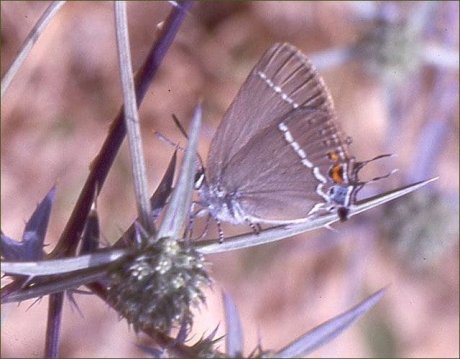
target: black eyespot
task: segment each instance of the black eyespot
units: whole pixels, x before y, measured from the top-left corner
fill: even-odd
[[[349,209],[345,207],[339,207],[337,211],[338,216],[341,222],[343,222],[347,220],[348,219]]]

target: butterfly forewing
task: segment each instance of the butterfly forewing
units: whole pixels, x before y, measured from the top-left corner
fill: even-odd
[[[251,72],[224,116],[211,143],[207,164],[207,175],[208,181],[214,183],[219,182],[222,177],[222,171],[239,151],[256,135],[263,129],[273,125],[289,112],[299,107],[307,107],[313,109],[321,110],[328,115],[331,119],[335,118],[332,101],[328,91],[322,80],[307,58],[295,48],[288,44],[274,44],[262,57]]]

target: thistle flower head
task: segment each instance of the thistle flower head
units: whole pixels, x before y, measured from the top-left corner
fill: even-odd
[[[163,238],[153,243],[149,243],[112,269],[110,275],[110,284],[108,294],[108,299],[115,309],[132,324],[135,330],[158,330],[165,333],[169,333],[171,329],[178,326],[182,323],[192,324],[192,307],[205,302],[205,297],[202,291],[203,285],[210,285],[210,279],[205,269],[203,256],[189,245],[170,238]]]

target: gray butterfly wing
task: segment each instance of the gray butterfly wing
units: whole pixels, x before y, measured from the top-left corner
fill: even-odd
[[[233,156],[222,170],[222,179],[221,184],[228,192],[235,193],[235,197],[244,213],[248,214],[253,222],[262,222],[271,223],[300,220],[305,219],[316,204],[326,201],[318,192],[319,189],[326,193],[328,188],[334,184],[330,178],[328,173],[333,161],[327,154],[332,152],[344,154],[346,145],[341,140],[337,129],[328,112],[319,110],[301,107],[293,110],[268,127],[261,130],[254,136]]]
[[[288,44],[274,44],[262,57],[248,76],[226,113],[212,140],[207,162],[207,178],[210,183],[219,182],[222,177],[222,170],[235,155],[257,134],[263,129],[270,126],[292,110],[301,106],[321,110],[334,117],[333,103],[325,84],[307,58],[300,51]]]

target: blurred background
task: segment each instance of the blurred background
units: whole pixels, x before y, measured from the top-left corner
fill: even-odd
[[[333,226],[337,231],[323,229],[264,246],[206,257],[215,283],[207,298],[208,305],[196,312],[193,341],[219,326],[218,334],[226,333],[221,294],[223,290],[232,296],[238,308],[244,331],[245,351],[247,355],[260,343],[264,349],[278,350],[308,330],[342,312],[382,287],[388,286],[384,298],[374,309],[344,334],[313,354],[319,357],[459,357],[459,123],[458,90],[459,2],[200,2],[193,5],[140,109],[150,188],[153,193],[173,153],[173,147],[157,138],[155,130],[177,143],[187,144],[171,120],[172,113],[187,127],[195,104],[203,99],[204,119],[199,150],[204,159],[217,125],[244,80],[263,52],[276,42],[290,42],[304,52],[318,68],[332,92],[341,129],[354,139],[349,151],[361,161],[383,153],[395,153],[394,157],[371,164],[362,174],[369,179],[398,168],[399,172],[387,179],[367,186],[360,196],[372,195],[438,175],[440,179],[411,195]],[[69,217],[89,171],[90,163],[98,152],[121,103],[112,2],[69,2],[62,8],[40,38],[1,102],[1,228],[4,233],[19,240],[25,224],[39,201],[55,183],[58,189],[46,241],[51,251]],[[61,357],[117,357],[142,355],[135,343],[150,344],[147,337],[135,334],[122,319],[95,296],[76,295],[83,316],[66,303],[62,332]],[[33,301],[2,305],[2,357],[41,357],[43,352],[47,309],[47,297],[32,306]],[[134,220],[136,215],[127,147],[124,143],[97,203],[103,243],[114,242]],[[3,77],[25,38],[50,2],[1,2],[1,71]],[[153,43],[159,26],[171,9],[170,2],[130,2],[127,7],[134,69],[139,68]],[[226,226],[226,235],[246,229]]]

